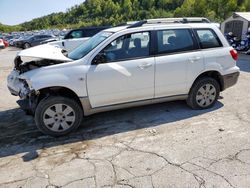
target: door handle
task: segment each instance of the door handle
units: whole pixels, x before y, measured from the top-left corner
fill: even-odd
[[[152,66],[152,63],[143,63],[139,65],[138,64],[138,68],[143,69],[141,70],[148,68]]]
[[[198,61],[202,58],[200,57],[191,57],[193,58],[189,58],[190,62],[192,62],[192,63],[196,61]]]

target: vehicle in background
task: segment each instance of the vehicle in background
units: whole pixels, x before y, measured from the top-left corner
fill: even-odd
[[[9,43],[11,39],[15,38],[11,35],[7,35],[9,36],[5,36],[3,39]]]
[[[250,49],[250,35],[247,35],[245,39],[241,40],[239,44],[236,46],[236,50],[241,51],[246,51]]]
[[[236,49],[240,51],[248,51],[250,48],[250,27],[249,27],[246,33],[246,35],[245,39],[241,40],[240,44],[238,45]]]
[[[47,43],[49,44],[66,50],[69,52],[71,51],[96,34],[105,29],[110,28],[110,26],[102,26],[100,27],[91,27],[79,29],[75,29],[68,32],[63,39],[63,40]]]
[[[40,45],[42,41],[49,40],[47,39],[54,38],[54,36],[50,35],[35,35],[33,36],[25,37],[22,39],[15,42],[15,46],[21,48],[25,49],[35,46]]]
[[[247,32],[246,34],[246,38],[242,40],[241,40],[237,37],[231,32],[230,32],[226,34],[225,35],[225,36],[231,46],[238,51],[248,51],[250,48],[250,32]]]
[[[9,44],[10,46],[14,46],[15,41],[17,41],[20,37],[20,35],[13,35],[13,38],[9,40]]]
[[[250,49],[245,53],[248,55],[250,55]]]
[[[40,44],[45,44],[53,42],[63,40],[59,37],[53,37],[55,38],[51,38],[41,42]]]
[[[17,37],[17,38],[13,40],[13,46],[18,47],[19,40],[20,41],[21,41],[25,40],[33,35],[29,34],[23,34]]]
[[[238,39],[236,35],[233,34],[233,32],[228,32],[230,33],[226,33],[225,36],[225,37],[230,45],[234,48],[236,49],[237,47],[240,43],[241,42],[240,39]]]
[[[3,39],[0,39],[0,49],[4,49],[5,47],[5,45]]]
[[[9,46],[9,42],[3,39],[3,42],[5,46],[5,48]]]

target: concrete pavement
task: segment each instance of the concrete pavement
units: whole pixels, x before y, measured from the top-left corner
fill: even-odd
[[[250,56],[241,56],[238,64],[242,70],[238,84],[222,93],[221,98],[213,109],[198,111],[191,110],[186,106],[185,102],[179,101],[97,114],[85,119],[85,122],[76,133],[57,139],[42,135],[36,128],[32,118],[24,114],[15,103],[16,97],[10,96],[6,86],[6,77],[12,68],[12,64],[16,51],[11,48],[0,51],[0,97],[0,188],[27,187],[43,188],[48,187],[112,187],[175,188],[213,187],[220,188],[234,187],[245,188],[250,187],[250,90]]]

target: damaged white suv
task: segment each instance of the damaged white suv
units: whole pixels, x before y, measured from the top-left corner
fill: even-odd
[[[15,67],[8,79],[8,87],[11,93],[20,97],[18,104],[27,112],[34,115],[36,125],[43,133],[54,136],[65,135],[78,128],[85,116],[104,111],[175,100],[186,100],[188,105],[193,109],[204,109],[212,107],[216,102],[221,91],[236,84],[239,76],[239,69],[236,65],[237,53],[228,43],[220,31],[214,24],[182,22],[165,19],[166,20],[152,20],[142,21],[132,25],[116,27],[105,30],[97,34],[69,54],[58,48],[48,45],[44,45],[21,51],[15,59]],[[23,62],[22,57],[29,57],[40,58],[29,62]]]

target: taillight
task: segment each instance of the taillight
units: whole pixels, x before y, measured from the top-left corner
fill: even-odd
[[[231,49],[233,50],[230,50],[230,53],[233,59],[236,61],[238,60],[238,54],[236,50],[235,49]]]

